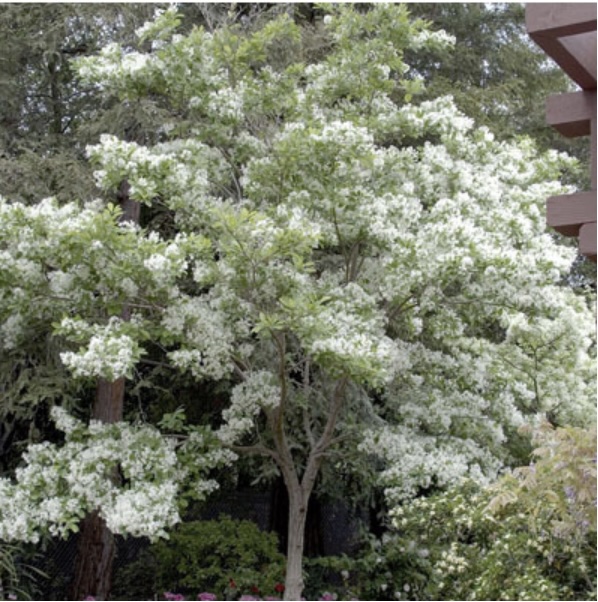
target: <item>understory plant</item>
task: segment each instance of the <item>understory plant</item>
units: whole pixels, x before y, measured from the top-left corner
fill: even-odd
[[[8,544],[0,542],[0,600],[34,600],[40,593],[42,584],[49,577],[38,567],[39,561],[39,555],[28,546],[21,544]]]
[[[263,596],[280,596],[283,591],[285,558],[278,550],[278,540],[276,534],[261,531],[254,522],[246,520],[237,520],[224,515],[217,520],[183,522],[172,531],[168,540],[160,541],[148,547],[137,561],[117,574],[116,594],[120,596],[130,595],[129,585],[134,581],[143,586],[136,593],[142,599],[152,598],[164,592],[175,592],[191,600],[200,592],[209,593],[221,600],[235,600],[244,595]]]
[[[369,538],[360,553],[352,558],[342,557],[315,561],[337,579],[339,596],[353,595],[361,600],[596,600],[596,429],[556,428],[544,424],[533,432],[533,463],[505,475],[490,487],[482,487],[470,479],[444,492],[421,497],[409,503],[398,505],[391,511],[392,529],[381,539]]]

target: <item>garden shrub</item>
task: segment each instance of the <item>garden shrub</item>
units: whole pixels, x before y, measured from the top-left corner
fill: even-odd
[[[278,550],[278,540],[275,534],[261,531],[253,522],[246,520],[236,520],[224,515],[217,520],[188,522],[180,524],[171,533],[169,539],[153,544],[143,553],[138,561],[121,573],[116,584],[120,594],[126,591],[125,581],[135,581],[143,590],[145,581],[145,591],[136,594],[147,595],[147,585],[151,582],[152,598],[167,591],[183,594],[190,599],[195,599],[199,592],[212,592],[222,600],[238,599],[242,595],[254,595],[273,596],[277,593],[276,586],[284,581],[285,558]]]
[[[526,507],[526,512],[533,518],[539,515],[551,524],[551,531],[555,536],[582,540],[588,532],[596,532],[596,492],[597,488],[596,447],[597,430],[572,427],[554,428],[546,422],[532,433],[532,440],[536,447],[533,452],[535,463],[515,470],[512,475],[505,476],[496,487],[497,494],[491,502],[491,509],[497,509],[508,505],[514,501],[518,501]]]
[[[535,463],[507,474],[491,487],[484,488],[469,480],[455,488],[396,507],[391,513],[394,529],[381,539],[369,539],[355,558],[340,557],[316,560],[313,574],[321,580],[323,574],[338,580],[337,592],[340,599],[354,596],[360,600],[596,600],[596,431],[569,427],[557,429],[544,425],[533,435]]]
[[[118,555],[115,563],[112,592],[111,590],[111,600],[144,601],[154,599],[159,589],[156,577],[157,573],[157,561],[153,552],[153,546],[149,545],[139,553],[136,560],[122,564]]]
[[[595,533],[587,532],[583,540],[558,537],[551,532],[549,522],[539,517],[532,524],[523,504],[515,502],[495,513],[488,508],[496,492],[490,488],[484,489],[472,482],[465,482],[461,486],[428,498],[423,497],[395,510],[393,514],[394,530],[381,539],[370,539],[364,545],[362,552],[354,557],[323,558],[311,562],[318,567],[314,574],[321,578],[323,573],[339,582],[335,590],[339,599],[381,600],[596,600],[596,582],[594,570],[596,564]]]

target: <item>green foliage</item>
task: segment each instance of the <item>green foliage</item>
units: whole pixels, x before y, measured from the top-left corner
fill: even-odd
[[[114,566],[113,582],[110,599],[114,600],[136,600],[145,601],[153,599],[156,591],[156,571],[157,565],[152,545],[142,549],[136,558],[131,562],[117,561]]]
[[[453,94],[458,105],[465,113],[504,136],[520,134],[537,134],[544,122],[543,107],[546,94],[563,90],[567,89],[567,79],[557,67],[546,65],[546,58],[542,51],[529,40],[524,25],[524,6],[520,4],[440,4],[413,4],[408,5],[411,14],[428,20],[433,29],[442,29],[456,36],[456,44],[448,60],[435,61],[425,54],[407,57],[407,62],[423,74],[427,82],[425,97],[433,98],[448,93]]]
[[[536,462],[530,466],[516,469],[513,474],[502,479],[496,487],[496,495],[490,504],[490,510],[497,511],[514,503],[524,506],[533,523],[539,521],[551,525],[551,532],[556,537],[582,541],[590,533],[596,533],[596,428],[586,429],[567,427],[554,429],[547,422],[532,435],[536,447],[533,452]]]
[[[39,585],[42,580],[47,579],[47,575],[31,564],[35,556],[23,545],[17,545],[0,542],[0,600],[32,600],[40,594]]]
[[[78,198],[88,199],[97,194],[89,164],[85,160],[83,151],[85,144],[92,142],[99,132],[111,131],[122,133],[126,120],[120,106],[120,119],[114,102],[100,99],[97,90],[84,89],[77,81],[71,66],[71,58],[92,53],[115,38],[128,45],[135,28],[152,15],[153,7],[146,5],[89,5],[41,4],[3,4],[0,13],[0,142],[0,188],[3,194],[25,202],[34,202],[44,197],[55,195],[62,201]]]
[[[255,595],[258,589],[264,596],[275,595],[275,585],[284,581],[284,556],[278,552],[278,542],[275,534],[262,532],[253,522],[236,520],[222,515],[218,520],[190,522],[179,525],[168,540],[153,545],[144,552],[138,561],[117,576],[115,595],[139,595],[141,600],[169,590],[194,596],[199,592],[213,592],[221,599],[236,599],[242,594]],[[145,584],[141,591],[135,592],[135,583]]]
[[[4,474],[19,463],[21,455],[28,443],[38,442],[47,423],[47,408],[60,400],[66,407],[73,407],[80,403],[84,393],[82,384],[71,377],[61,365],[55,345],[48,344],[46,340],[40,340],[36,346],[30,339],[28,349],[24,352],[6,353],[0,357],[0,419],[2,436],[0,438],[0,474]],[[42,346],[47,345],[44,353],[36,353]]]
[[[478,124],[488,126],[498,137],[506,139],[524,135],[533,137],[541,149],[556,148],[577,157],[586,165],[589,161],[589,146],[586,139],[567,139],[546,124],[544,109],[548,95],[572,90],[573,84],[558,66],[548,60],[545,53],[530,39],[525,29],[524,3],[409,3],[410,14],[427,20],[433,30],[441,29],[455,36],[456,44],[450,56],[442,61],[426,53],[408,54],[405,61],[426,79],[426,88],[421,98],[434,98],[444,94],[452,94],[458,107]],[[589,188],[589,172],[576,174],[575,183],[582,188]]]
[[[591,600],[596,596],[596,583],[593,568],[596,562],[595,533],[587,533],[584,539],[556,537],[550,530],[550,523],[542,516],[533,517],[522,503],[513,503],[493,515],[488,506],[496,492],[491,488],[482,489],[470,481],[445,493],[426,498],[420,498],[408,505],[394,509],[393,520],[396,530],[381,540],[371,539],[362,553],[352,558],[344,557],[318,560],[318,565],[337,575],[344,575],[343,584],[338,589],[341,596],[353,595],[363,600]]]

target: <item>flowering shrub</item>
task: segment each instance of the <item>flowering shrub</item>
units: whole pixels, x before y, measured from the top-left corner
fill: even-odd
[[[343,585],[338,589],[341,595],[354,595],[361,600],[596,600],[596,532],[586,531],[584,537],[557,536],[553,531],[550,513],[544,513],[537,503],[534,507],[516,499],[495,511],[491,511],[491,504],[501,485],[484,489],[470,481],[446,492],[426,498],[420,498],[392,510],[393,530],[380,540],[371,539],[362,553],[349,558],[322,559],[318,562],[334,574],[343,574]]]
[[[393,520],[396,530],[387,544],[395,549],[399,557],[413,563],[415,579],[411,580],[411,590],[402,594],[402,599],[517,600],[574,600],[589,599],[588,566],[592,566],[592,547],[589,539],[583,547],[571,541],[554,538],[550,533],[546,521],[538,520],[531,524],[529,515],[521,504],[514,504],[499,514],[492,513],[488,506],[495,492],[469,483],[440,495],[416,500],[412,504],[394,509]]]
[[[497,511],[514,503],[524,506],[528,515],[533,519],[539,517],[550,526],[551,533],[556,537],[582,542],[590,532],[596,534],[596,501],[597,479],[596,456],[596,427],[589,429],[567,427],[555,429],[546,423],[531,433],[536,447],[533,452],[534,462],[529,466],[516,469],[512,475],[504,477],[495,488],[495,495],[489,507]]]

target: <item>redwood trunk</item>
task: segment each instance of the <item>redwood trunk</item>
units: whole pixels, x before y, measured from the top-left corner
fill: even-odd
[[[107,600],[111,589],[113,560],[115,555],[115,543],[113,535],[97,512],[93,512],[82,521],[75,565],[74,577],[72,585],[72,600],[84,600],[87,596],[92,596],[97,600]],[[111,423],[117,422],[122,419],[124,400],[124,377],[112,382],[100,379],[98,383],[91,417],[102,422]]]
[[[116,548],[113,534],[109,530],[104,521],[95,510],[82,521],[75,564],[74,577],[71,588],[72,600],[83,600],[91,595],[97,600],[108,600],[112,584],[113,562]],[[123,420],[125,378],[120,378],[112,382],[102,379],[98,380],[91,418],[106,423],[114,423]],[[129,186],[125,180],[120,186],[117,196],[123,212],[121,220],[139,223],[140,205],[129,197]],[[130,320],[130,310],[125,304],[120,315],[123,320]]]
[[[86,517],[82,523],[81,534],[78,544],[74,579],[72,587],[72,600],[83,600],[92,595],[96,600],[108,600],[112,584],[112,575],[113,561],[115,554],[115,544],[114,537],[99,514],[95,512]]]

